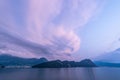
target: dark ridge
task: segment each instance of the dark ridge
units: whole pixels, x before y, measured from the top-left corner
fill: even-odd
[[[32,66],[34,68],[64,68],[77,67],[97,67],[90,59],[86,59],[79,62],[71,61],[59,61],[61,60],[50,61],[43,63]]]

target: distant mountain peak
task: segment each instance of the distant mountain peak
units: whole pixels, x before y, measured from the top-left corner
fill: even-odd
[[[102,55],[98,57],[95,57],[97,58],[93,61],[105,62],[110,63],[120,63],[120,48],[119,48],[115,50],[107,53],[105,53]]]
[[[119,48],[114,51],[120,51],[120,48]]]
[[[91,62],[91,60],[89,59],[85,59],[80,62]]]

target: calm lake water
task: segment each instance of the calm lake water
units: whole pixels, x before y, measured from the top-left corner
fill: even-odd
[[[54,68],[50,69],[52,68],[49,68],[45,69],[0,69],[0,80],[120,80],[120,68]]]

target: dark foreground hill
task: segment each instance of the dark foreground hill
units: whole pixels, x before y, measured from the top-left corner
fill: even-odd
[[[80,62],[70,61],[62,61],[58,60],[52,61],[47,62],[36,65],[32,66],[34,68],[63,68],[76,67],[97,67],[91,60],[87,59],[81,61]]]

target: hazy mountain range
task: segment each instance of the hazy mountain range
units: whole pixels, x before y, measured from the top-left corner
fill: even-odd
[[[104,62],[102,61],[106,62],[119,63],[120,63],[120,48],[118,49],[117,49],[111,52],[109,52],[100,56],[95,59],[96,61],[100,61]]]
[[[102,67],[100,66],[105,67],[120,67],[120,48],[118,49],[117,49],[111,52],[105,54],[98,57],[92,61],[90,59],[86,59],[79,62],[71,61],[63,61],[57,60],[53,61],[49,61],[45,58],[35,59],[37,58],[23,58],[10,55],[0,55],[0,63],[2,67],[2,65],[7,66],[25,66],[23,65],[28,66],[33,66],[35,68],[51,68],[55,67],[53,68],[57,67],[55,68],[64,67],[93,67],[98,66]]]
[[[93,61],[97,64],[96,65],[100,66],[113,67],[120,67],[120,48],[117,49],[111,52],[109,52],[98,57]]]
[[[28,66],[30,66],[38,64],[45,62],[49,61],[48,60],[44,58],[37,59],[35,58],[22,58],[10,55],[0,55],[0,64],[6,66],[25,66],[23,65]]]

